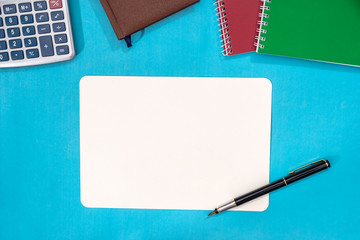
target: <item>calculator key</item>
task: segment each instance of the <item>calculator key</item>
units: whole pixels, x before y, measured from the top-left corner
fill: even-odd
[[[18,17],[16,16],[12,16],[10,17],[6,17],[5,20],[6,25],[9,26],[18,25]]]
[[[0,41],[0,50],[6,50],[7,49],[7,45],[6,41]]]
[[[14,40],[9,40],[9,43],[10,49],[14,49],[21,48],[22,46],[22,44],[21,39],[16,39]]]
[[[57,55],[64,55],[69,54],[69,48],[66,44],[65,46],[57,46],[56,49]]]
[[[32,47],[37,46],[37,39],[34,37],[30,37],[32,38],[26,38],[24,39],[24,43],[25,47]]]
[[[56,44],[68,43],[67,42],[67,35],[65,34],[57,34],[59,35],[55,35],[54,38]]]
[[[51,36],[41,36],[43,37],[39,37],[40,46],[41,50],[41,54],[43,57],[54,56],[54,51],[53,47],[52,38]]]
[[[34,23],[33,15],[29,14],[25,15],[21,15],[20,18],[22,24],[27,24]]]
[[[56,32],[62,32],[66,31],[65,23],[54,23],[53,26],[53,31]]]
[[[34,2],[34,7],[35,11],[38,11],[47,10],[47,6],[46,1],[36,1],[38,2]]]
[[[13,51],[12,50],[11,55],[12,60],[19,60],[24,59],[24,55],[23,51]]]
[[[29,27],[24,27],[22,28],[23,34],[24,36],[35,35],[35,27],[33,26],[27,26]]]
[[[0,62],[9,61],[9,56],[7,52],[2,52],[4,53],[0,53]]]
[[[3,38],[5,38],[5,31],[2,29],[0,29],[0,39]]]
[[[20,29],[18,28],[11,28],[7,29],[7,31],[8,37],[16,37],[20,36]]]
[[[26,54],[27,58],[37,58],[39,57],[39,53],[38,49],[28,49],[30,50],[26,50]]]
[[[37,22],[45,22],[49,21],[49,16],[47,12],[43,12],[45,13],[38,13],[35,15],[36,21]]]
[[[49,3],[50,9],[55,9],[62,8],[62,0],[50,0]]]
[[[56,12],[51,12],[51,17],[52,21],[55,21],[64,20],[64,15],[63,11],[54,11]]]
[[[3,21],[1,17],[0,18],[0,27],[4,26],[3,25]]]
[[[20,14],[21,13],[25,12],[29,12],[32,11],[31,3],[29,2],[25,3],[20,3],[18,6]]]
[[[16,13],[16,5],[14,4],[8,4],[10,5],[5,5],[3,6],[4,14],[11,14]]]
[[[38,30],[38,33],[41,34],[50,33],[51,29],[50,31],[50,26],[49,24],[45,24],[43,25],[39,25],[37,26]]]

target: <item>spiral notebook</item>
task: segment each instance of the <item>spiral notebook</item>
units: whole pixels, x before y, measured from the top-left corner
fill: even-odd
[[[360,0],[303,0],[299,1],[281,0],[266,0],[264,7],[263,21],[261,23],[260,35],[257,45],[258,45],[257,52],[262,53],[313,60],[342,64],[360,66],[360,33],[359,29],[360,17]]]
[[[94,208],[182,209],[211,210],[221,203],[269,183],[271,112],[271,84],[269,80],[257,78],[196,78],[166,77],[86,76],[80,82],[80,151],[81,201],[84,206]],[[262,211],[268,207],[268,196],[266,195],[233,210]]]
[[[217,0],[216,2],[218,19],[221,33],[220,35],[223,49],[222,53],[227,56],[249,52],[256,51],[256,46],[254,43],[258,33],[259,24],[261,21],[262,7],[263,0]]]
[[[341,1],[335,0],[304,0],[300,1],[278,0],[217,0],[216,4],[218,13],[221,35],[223,46],[223,54],[227,56],[254,51],[261,53],[298,58],[356,66],[360,66],[360,32],[357,28],[360,21],[360,4],[359,0],[345,0]]]

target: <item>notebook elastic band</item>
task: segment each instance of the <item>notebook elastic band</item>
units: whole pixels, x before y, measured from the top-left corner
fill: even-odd
[[[132,45],[131,35],[129,35],[124,38],[124,39],[126,43],[128,48],[130,48]]]

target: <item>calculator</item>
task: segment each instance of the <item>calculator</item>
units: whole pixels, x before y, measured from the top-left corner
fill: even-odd
[[[46,0],[42,1],[36,0],[0,0],[0,68],[11,67],[16,67],[36,65],[51,63],[69,60],[73,58],[75,54],[70,19],[67,0]]]

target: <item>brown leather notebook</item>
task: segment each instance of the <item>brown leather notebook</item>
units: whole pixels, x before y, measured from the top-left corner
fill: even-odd
[[[116,34],[118,39],[122,39],[152,24],[189,6],[199,1],[200,0],[100,0],[101,3],[107,15]]]

